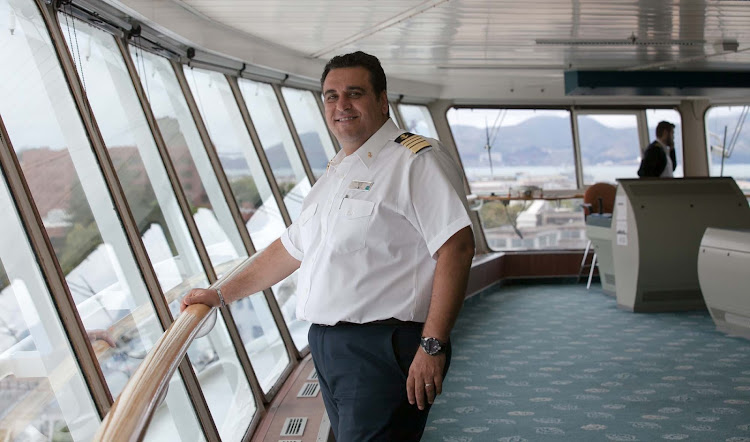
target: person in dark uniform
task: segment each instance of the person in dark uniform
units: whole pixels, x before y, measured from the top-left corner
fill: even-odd
[[[184,298],[182,308],[197,302],[218,306],[270,287],[299,268],[297,317],[311,322],[309,344],[332,429],[337,442],[390,441],[420,441],[431,405],[440,391],[450,363],[451,348],[449,336],[464,300],[474,249],[474,241],[460,169],[438,141],[400,130],[389,117],[385,74],[377,57],[360,52],[333,57],[325,67],[321,80],[327,125],[342,147],[305,199],[299,218],[248,266],[216,289],[194,289]]]
[[[644,153],[638,173],[638,177],[661,177],[672,178],[677,165],[674,144],[674,131],[675,125],[666,121],[662,121],[658,123],[656,130],[656,140],[650,144]]]

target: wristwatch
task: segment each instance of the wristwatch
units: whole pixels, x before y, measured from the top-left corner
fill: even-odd
[[[445,350],[448,344],[440,342],[439,340],[433,337],[422,337],[420,343],[421,348],[429,355],[434,356],[445,352]]]

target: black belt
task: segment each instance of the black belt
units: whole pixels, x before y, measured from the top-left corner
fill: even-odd
[[[341,321],[337,322],[334,326],[358,326],[377,325],[400,326],[410,326],[417,327],[415,326],[423,327],[424,323],[420,322],[408,321],[404,321],[394,318],[389,318],[387,319],[379,320],[363,323],[357,323]]]

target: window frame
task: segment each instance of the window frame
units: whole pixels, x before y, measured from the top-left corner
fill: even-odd
[[[577,176],[579,176],[579,188],[584,189],[595,183],[587,184],[584,181],[584,166],[583,164],[580,139],[580,131],[578,121],[578,116],[599,115],[633,115],[636,119],[636,131],[638,139],[641,157],[650,143],[648,136],[648,127],[646,115],[646,108],[636,109],[622,108],[624,109],[610,108],[575,108],[571,110],[571,116],[575,121],[575,125],[576,129],[574,146],[578,160],[577,167],[581,166],[577,171]]]
[[[399,113],[399,117],[403,120],[402,107],[403,106],[423,107],[429,117],[429,120],[425,120],[430,128],[434,130],[435,138],[439,140],[437,129],[434,118],[430,109],[428,105],[420,103],[398,102],[396,107]],[[428,134],[419,134],[422,135],[428,136]]]
[[[704,135],[703,139],[704,145],[704,152],[706,157],[707,177],[719,177],[716,175],[712,175],[711,144],[709,138],[710,135],[707,122],[709,112],[713,109],[717,108],[738,107],[750,106],[750,100],[744,100],[741,102],[719,103],[712,104],[706,108],[702,116],[704,131]],[[750,189],[746,190],[739,188],[744,191],[750,202]],[[727,131],[727,135],[730,136],[729,131]],[[725,160],[724,164],[727,164]]]

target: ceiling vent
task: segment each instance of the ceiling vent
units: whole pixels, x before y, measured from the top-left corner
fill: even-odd
[[[297,396],[299,398],[309,398],[316,397],[320,389],[320,385],[316,382],[306,382],[302,387],[299,392]]]
[[[301,436],[304,432],[308,419],[309,418],[303,417],[290,417],[285,420],[280,436]]]
[[[714,45],[718,52],[737,52],[739,47],[739,42],[735,39],[726,39],[719,41]]]

